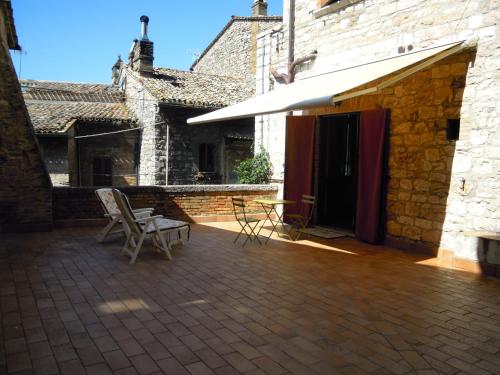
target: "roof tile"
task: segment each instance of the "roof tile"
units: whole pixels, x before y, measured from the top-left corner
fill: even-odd
[[[142,76],[128,68],[127,68],[146,88],[159,102],[175,105],[204,108],[218,108],[233,104],[244,100],[254,95],[254,83],[249,80],[241,78],[206,74],[167,68],[154,68],[153,74],[149,76]]]
[[[79,83],[21,80],[21,84],[28,111],[36,133],[46,134],[66,132],[72,120],[84,120],[94,122],[111,122],[120,124],[125,123],[133,124],[135,120],[124,103],[124,95],[118,88],[103,84],[85,84]]]

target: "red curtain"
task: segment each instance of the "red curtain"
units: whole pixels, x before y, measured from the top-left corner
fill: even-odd
[[[285,160],[285,188],[284,195],[285,199],[296,201],[296,205],[285,205],[285,220],[286,214],[295,213],[300,213],[305,214],[305,212],[300,212],[301,207],[300,201],[303,194],[313,195],[313,173],[314,141],[316,118],[315,116],[287,116]]]
[[[356,234],[357,239],[368,243],[377,244],[381,243],[383,238],[383,200],[386,169],[385,154],[385,144],[386,134],[388,130],[389,110],[373,110],[361,112],[359,138],[358,186],[357,193]]]

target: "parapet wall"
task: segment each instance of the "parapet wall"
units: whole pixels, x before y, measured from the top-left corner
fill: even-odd
[[[261,212],[262,210],[258,204],[252,201],[259,198],[276,198],[278,187],[271,185],[186,185],[184,186],[171,186],[165,187],[155,186],[124,187],[119,189],[127,195],[133,208],[151,207],[155,209],[154,213],[191,222],[201,222],[234,220],[231,197],[245,197],[249,212]],[[53,187],[53,203],[54,221],[59,225],[70,225],[83,220],[90,222],[103,218],[103,211],[94,193],[95,187]]]

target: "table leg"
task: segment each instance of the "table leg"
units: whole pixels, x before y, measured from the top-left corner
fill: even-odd
[[[277,227],[281,224],[282,229],[281,233],[287,236],[291,239],[292,239],[289,233],[286,231],[284,222],[283,221],[283,213],[280,215],[276,209],[276,205],[271,206],[268,213],[268,211],[266,211],[266,215],[268,216],[273,228],[266,241],[266,243],[268,242],[274,232],[276,232],[279,237],[280,233]],[[272,220],[270,216],[274,211],[275,217],[276,215],[276,220]]]

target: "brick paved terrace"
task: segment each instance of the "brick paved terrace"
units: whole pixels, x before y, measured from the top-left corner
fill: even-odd
[[[251,245],[244,248],[233,243],[235,223],[193,226],[192,239],[186,246],[175,248],[172,262],[155,252],[143,252],[134,266],[118,253],[124,239],[116,237],[101,245],[95,241],[96,228],[62,229],[49,233],[0,236],[1,322],[0,373],[39,374],[216,374],[496,374],[500,373],[500,280],[440,267],[436,260],[383,247],[372,247],[346,238],[320,242],[306,240],[295,243],[274,239],[265,246]]]

